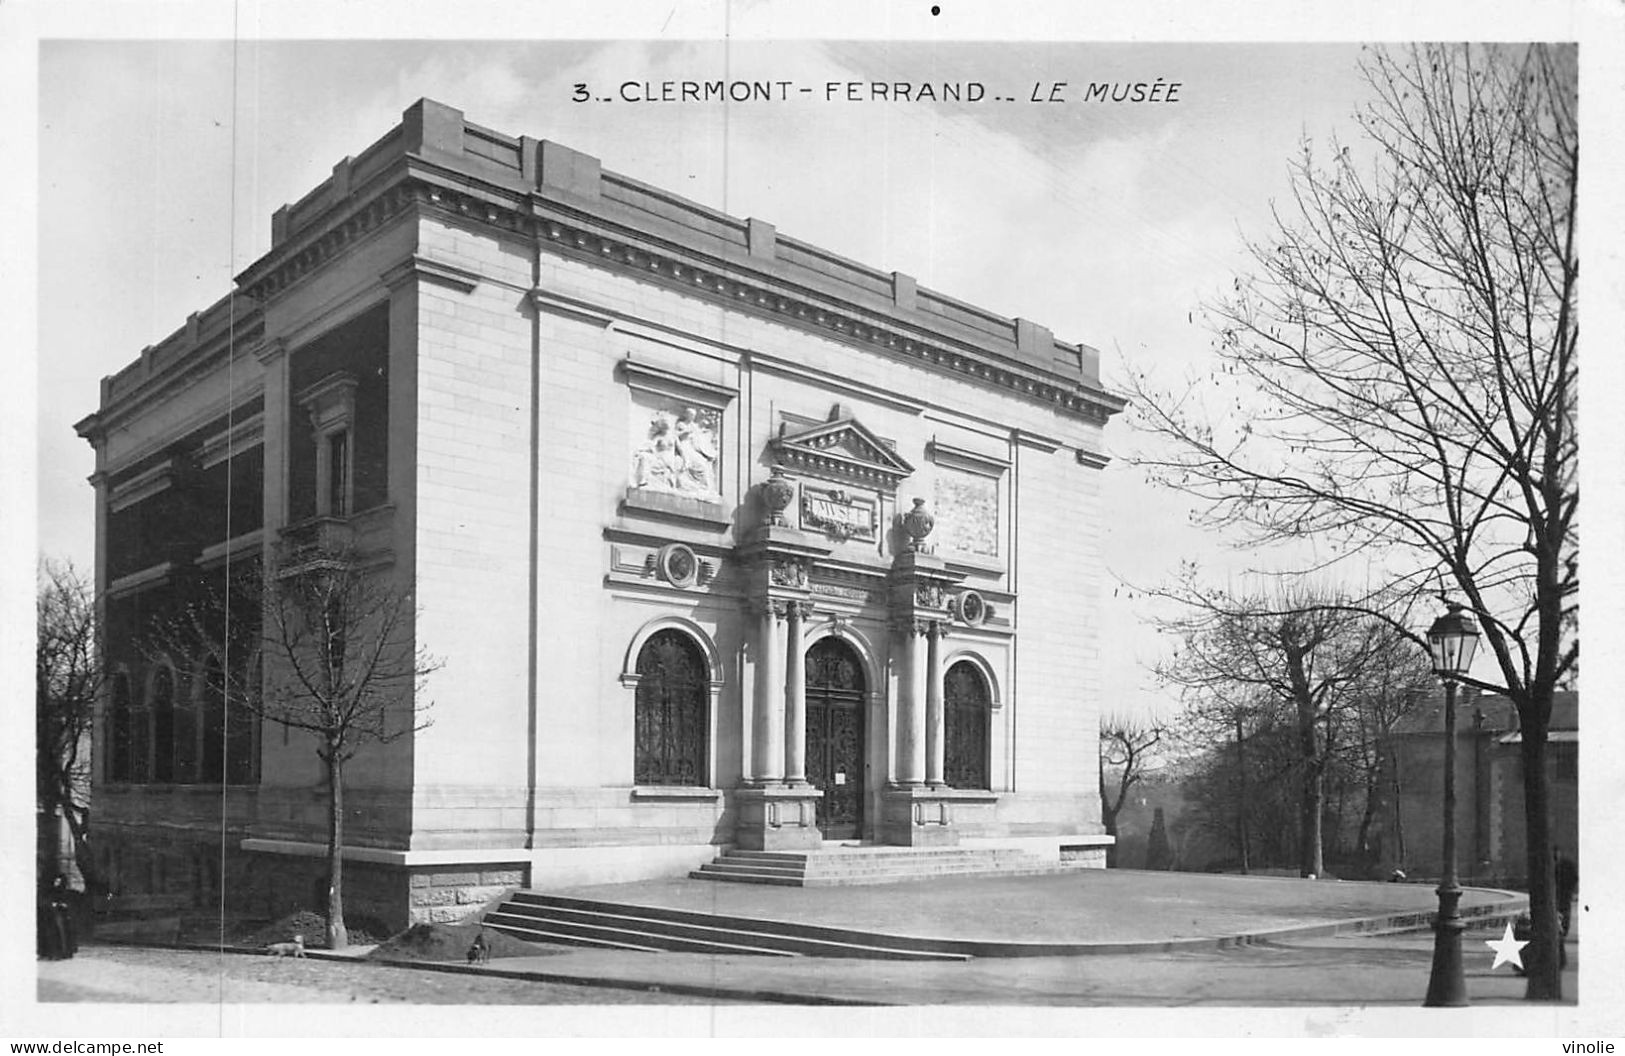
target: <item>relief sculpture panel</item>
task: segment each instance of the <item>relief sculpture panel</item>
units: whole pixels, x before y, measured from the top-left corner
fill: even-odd
[[[704,498],[715,498],[719,491],[720,414],[716,410],[640,399],[633,401],[632,430],[631,485],[635,488],[692,495]]]
[[[939,466],[936,473],[935,495],[932,507],[936,520],[934,542],[939,548],[988,557],[998,557],[999,514],[998,509],[998,482],[996,478]]]

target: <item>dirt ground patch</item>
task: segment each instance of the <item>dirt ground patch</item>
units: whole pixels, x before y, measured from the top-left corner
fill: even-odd
[[[483,926],[477,922],[454,924],[418,924],[380,944],[368,955],[369,959],[387,961],[464,962],[477,936],[483,933],[492,958],[541,956],[561,952],[555,948],[529,943]]]

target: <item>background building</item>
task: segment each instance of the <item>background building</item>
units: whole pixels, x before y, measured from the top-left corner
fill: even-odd
[[[1523,766],[1516,708],[1502,695],[1479,695],[1468,687],[1457,710],[1457,840],[1459,868],[1464,881],[1524,885],[1527,881]],[[1442,696],[1435,693],[1412,709],[1391,733],[1382,784],[1388,799],[1380,815],[1383,853],[1412,875],[1437,876],[1441,860],[1444,734]],[[1570,690],[1554,693],[1546,749],[1553,844],[1567,855],[1578,860],[1578,694]]]
[[[505,887],[678,874],[727,848],[810,848],[830,838],[904,845],[1005,844],[1098,865],[1102,855],[1096,786],[1101,430],[1123,403],[1099,387],[1097,352],[778,234],[769,222],[736,219],[602,169],[596,157],[471,125],[455,109],[423,100],[394,129],[273,218],[273,249],[240,276],[237,289],[103,384],[101,408],[78,426],[97,451],[98,573],[115,676],[98,733],[96,819],[108,870],[124,890],[216,892],[274,911],[319,886],[325,800],[312,740],[229,708],[209,665],[260,664],[254,655],[165,662],[134,644],[152,616],[284,548],[320,540],[350,544],[416,597],[415,641],[446,661],[428,686],[433,726],[358,756],[348,769],[347,903],[388,923],[458,915]]]

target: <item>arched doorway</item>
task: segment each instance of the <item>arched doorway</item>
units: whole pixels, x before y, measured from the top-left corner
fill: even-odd
[[[970,661],[959,661],[949,668],[944,678],[945,728],[945,752],[944,775],[947,785],[957,789],[989,789],[989,758],[991,695],[984,675]]]
[[[650,637],[639,652],[637,663],[638,682],[635,697],[635,745],[634,782],[639,785],[705,786],[708,782],[708,670],[703,652],[688,635],[676,630],[661,630]]]
[[[807,779],[825,793],[816,807],[816,821],[825,839],[851,839],[862,834],[866,761],[865,726],[866,688],[861,658],[845,641],[832,637],[820,640],[807,651],[805,667],[806,725],[805,743]]]

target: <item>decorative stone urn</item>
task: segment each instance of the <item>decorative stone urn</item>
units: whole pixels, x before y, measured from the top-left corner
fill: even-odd
[[[785,525],[783,513],[793,500],[795,492],[795,485],[785,474],[781,467],[776,466],[771,469],[770,479],[761,485],[762,500],[767,514],[766,523],[770,525]]]
[[[913,508],[901,517],[902,526],[909,539],[908,552],[915,553],[923,552],[924,541],[934,528],[934,516],[925,507],[927,502],[922,498],[914,498]]]

